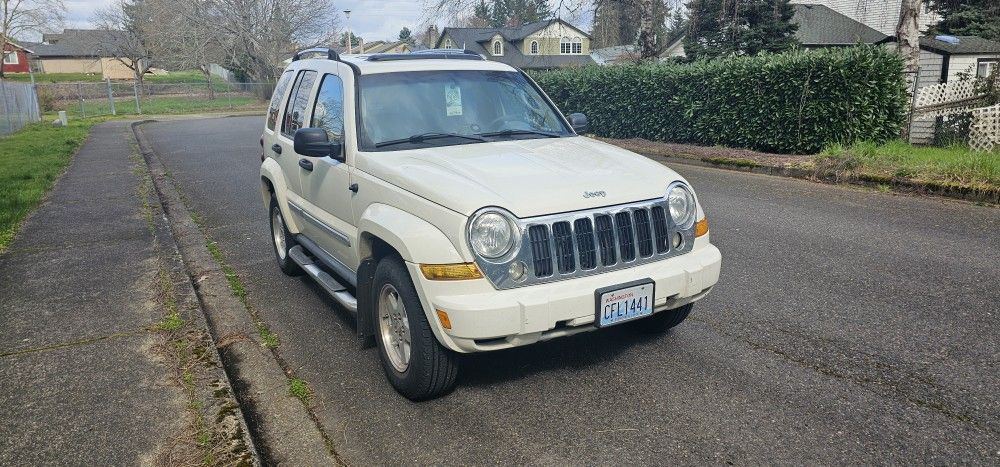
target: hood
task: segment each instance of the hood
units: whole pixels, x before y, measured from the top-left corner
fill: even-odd
[[[480,143],[401,151],[364,153],[357,161],[359,169],[424,198],[466,215],[488,206],[501,207],[522,218],[622,204],[664,196],[668,185],[673,181],[682,179],[676,172],[658,163],[626,150],[585,137],[565,137]]]

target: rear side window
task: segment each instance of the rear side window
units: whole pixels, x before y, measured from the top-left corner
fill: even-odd
[[[339,76],[329,74],[324,77],[319,90],[310,126],[314,128],[321,128],[325,130],[330,141],[339,141],[343,140],[344,120],[344,100],[343,83]]]
[[[276,86],[271,99],[267,119],[267,128],[273,131],[277,122],[280,104],[291,81],[293,76],[293,71],[286,71],[280,78]]]
[[[300,74],[298,79],[292,89],[290,100],[287,106],[283,121],[282,132],[285,136],[291,137],[299,129],[303,127],[305,116],[305,110],[308,104],[311,91],[316,80],[317,72],[313,71],[305,71]]]

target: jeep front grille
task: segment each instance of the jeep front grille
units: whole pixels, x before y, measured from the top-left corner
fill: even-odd
[[[669,218],[665,198],[648,201],[593,210],[522,219],[516,221],[522,233],[520,247],[497,263],[477,257],[477,264],[498,289],[505,289],[600,273],[655,261],[685,253],[693,247],[694,237],[693,226],[675,226]],[[522,261],[529,272],[517,282],[509,276],[510,265],[514,261]],[[682,240],[679,248],[672,248],[671,237],[680,232]]]

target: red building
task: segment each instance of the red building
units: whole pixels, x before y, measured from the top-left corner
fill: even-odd
[[[10,42],[5,47],[3,59],[3,69],[4,73],[25,73],[29,72],[28,54],[31,52],[16,43]]]

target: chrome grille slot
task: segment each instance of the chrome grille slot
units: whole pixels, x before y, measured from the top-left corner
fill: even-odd
[[[592,223],[590,218],[579,218],[574,221],[574,229],[576,233],[576,240],[579,253],[579,261],[581,269],[592,269],[597,267],[597,260],[594,235]]]
[[[595,221],[602,265],[607,266],[616,263],[616,248],[614,236],[614,230],[611,216],[607,215],[596,215]]]
[[[657,206],[652,208],[653,224],[655,236],[656,251],[661,254],[667,252],[669,249],[670,242],[669,237],[669,232],[666,219],[665,211],[663,207]]]
[[[575,256],[573,246],[573,236],[569,221],[562,222],[557,222],[552,225],[552,229],[555,245],[555,252],[557,263],[559,273],[564,274],[572,272],[576,269],[575,264]]]
[[[620,252],[622,261],[633,261],[636,257],[634,241],[634,234],[632,222],[632,218],[629,211],[621,211],[615,215],[615,222],[617,229]]]
[[[649,218],[649,212],[645,209],[641,209],[633,212],[638,250],[641,257],[645,258],[653,255],[653,249]]]
[[[553,272],[552,267],[552,259],[550,247],[548,227],[544,225],[532,225],[528,230],[531,250],[533,258],[533,264],[536,277],[544,277],[551,276]]]

